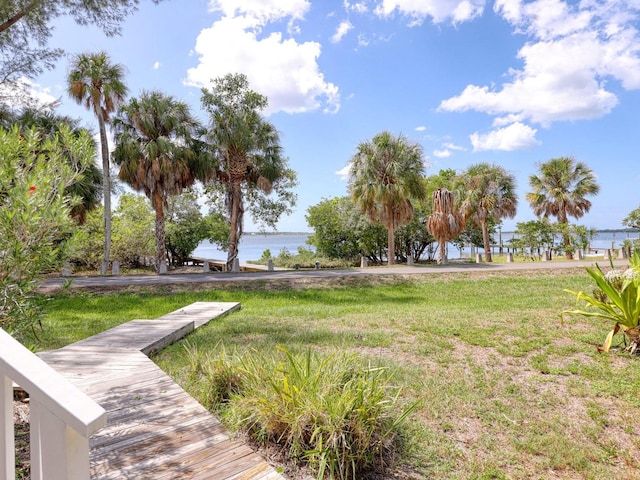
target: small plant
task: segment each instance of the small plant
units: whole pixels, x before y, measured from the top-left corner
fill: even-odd
[[[265,355],[254,352],[230,356],[225,353],[214,359],[199,356],[189,349],[192,375],[204,377],[206,388],[212,391],[204,395],[210,407],[224,407],[219,413],[239,429],[247,432],[257,443],[278,448],[288,458],[315,471],[318,479],[358,479],[367,471],[382,471],[392,463],[400,453],[402,435],[400,426],[417,404],[405,409],[399,408],[399,389],[389,386],[393,375],[385,368],[367,365],[356,355],[340,354],[321,356],[307,350],[305,354],[296,355],[279,346],[279,355]]]
[[[596,287],[591,295],[585,293],[565,290],[577,296],[577,301],[583,300],[586,302],[583,309],[566,310],[561,314],[580,315],[591,317],[602,318],[614,322],[614,326],[607,336],[603,345],[599,350],[606,352],[610,349],[613,338],[621,330],[629,341],[627,349],[630,353],[635,353],[640,343],[640,251],[636,250],[631,258],[629,267],[625,270],[614,269],[612,263],[610,272],[604,273],[598,265],[585,269],[596,283]]]

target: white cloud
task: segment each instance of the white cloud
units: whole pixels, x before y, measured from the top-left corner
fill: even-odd
[[[339,43],[346,34],[352,29],[353,29],[353,25],[348,21],[342,21],[337,28],[335,33],[331,38],[332,43]]]
[[[334,173],[339,176],[341,180],[348,180],[351,172],[351,163],[350,163],[342,169],[338,171]]]
[[[422,125],[415,128],[415,130],[419,132],[422,132],[427,130],[427,127]]]
[[[196,40],[195,50],[199,57],[199,64],[187,72],[186,84],[199,87],[209,87],[211,79],[235,72],[244,73],[249,79],[251,88],[268,97],[269,105],[266,114],[282,111],[290,113],[304,112],[321,108],[326,112],[335,112],[341,107],[338,86],[325,80],[317,62],[321,52],[321,45],[316,42],[308,42],[298,43],[294,38],[283,38],[282,32],[274,32],[264,37],[259,37],[261,23],[251,16],[238,16],[236,17],[224,17],[217,21],[209,28],[203,29]],[[268,1],[265,6],[276,3]],[[287,2],[293,5],[301,2]]]
[[[221,11],[227,17],[244,16],[258,20],[260,24],[263,24],[284,18],[290,18],[296,20],[302,20],[312,4],[307,0],[211,0],[210,3],[210,9],[214,11]]]
[[[444,142],[443,147],[449,150],[460,151],[466,151],[466,148],[461,146],[456,145],[452,143],[445,143]]]
[[[161,62],[157,61],[156,61],[153,66],[154,71],[155,70],[158,70],[160,68],[161,64]]]
[[[640,36],[636,26],[640,11],[620,0],[605,0],[609,8],[602,7],[593,2],[584,2],[571,6],[559,0],[539,0],[525,4],[522,0],[496,0],[495,10],[516,27],[518,31],[533,37],[535,41],[527,43],[520,49],[518,56],[523,62],[523,68],[509,71],[510,80],[497,89],[487,86],[469,85],[458,95],[441,102],[439,109],[447,111],[474,110],[497,116],[493,126],[502,126],[521,121],[529,121],[545,125],[558,121],[589,119],[607,115],[618,103],[617,95],[605,84],[610,79],[618,80],[625,90],[640,89]]]
[[[345,10],[349,11],[353,11],[357,13],[361,14],[365,13],[369,11],[369,8],[366,1],[351,3],[347,0],[345,0],[343,3]]]
[[[437,150],[434,150],[433,155],[438,158],[447,158],[451,156],[452,155],[451,151],[447,149],[439,150],[435,149]]]
[[[470,20],[481,15],[484,12],[485,0],[383,0],[381,4],[375,10],[377,15],[385,17],[392,15],[397,10],[400,14],[411,17],[410,26],[420,25],[427,17],[431,17],[433,23],[441,23],[447,21],[454,23],[459,23]]]
[[[517,122],[506,127],[494,130],[486,134],[472,133],[470,138],[474,151],[498,150],[505,151],[511,151],[532,148],[540,143],[535,137],[537,130],[519,122]]]
[[[53,95],[51,89],[42,86],[25,77],[20,77],[17,81],[0,83],[0,103],[6,104],[12,107],[18,109],[31,106],[42,108],[55,105],[59,102],[59,98]]]

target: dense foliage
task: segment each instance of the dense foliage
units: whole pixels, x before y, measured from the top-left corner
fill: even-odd
[[[360,143],[355,154],[351,160],[349,174],[349,191],[352,198],[362,211],[367,214],[371,222],[383,225],[387,231],[387,261],[390,266],[396,261],[395,231],[414,217],[414,203],[427,197],[423,177],[425,167],[422,147],[401,135],[395,136],[389,132],[384,131],[374,136],[370,141]]]
[[[0,4],[0,84],[7,85],[22,76],[35,77],[44,70],[53,67],[55,63],[64,53],[61,49],[50,48],[46,45],[53,32],[53,23],[59,16],[70,16],[80,25],[94,24],[103,29],[107,35],[119,34],[120,24],[127,15],[136,10],[139,0],[102,0],[98,1],[76,0],[36,0],[32,1],[16,0],[3,0]],[[160,0],[152,0],[156,3]]]
[[[0,326],[18,334],[26,328],[33,327],[38,317],[29,296],[38,285],[38,275],[59,266],[64,257],[65,240],[70,234],[74,224],[69,214],[79,198],[67,195],[67,188],[78,180],[93,159],[94,153],[93,141],[85,132],[75,135],[68,126],[62,126],[57,134],[52,137],[42,135],[35,129],[21,132],[16,128],[10,131],[0,130]]]
[[[388,369],[365,363],[361,357],[351,354],[319,355],[308,350],[303,354],[294,354],[280,347],[278,355],[255,352],[232,355],[225,352],[214,358],[193,349],[188,350],[191,358],[190,380],[196,384],[209,407],[219,412],[238,429],[247,432],[258,444],[278,448],[288,460],[311,468],[319,479],[357,479],[373,472],[383,473],[398,458],[402,445],[402,423],[417,404],[403,410],[398,398],[399,389],[392,387],[393,375]]]
[[[158,273],[166,273],[165,226],[165,206],[169,197],[180,193],[194,184],[197,179],[204,179],[210,166],[199,139],[202,132],[200,124],[191,113],[186,103],[177,100],[158,91],[142,92],[139,98],[133,98],[119,109],[117,117],[114,121],[114,129],[116,133],[116,147],[113,153],[114,162],[120,166],[119,177],[137,191],[141,191],[150,199],[155,212],[156,252],[155,264]]]
[[[209,117],[209,128],[207,134],[214,161],[209,172],[210,183],[209,191],[213,204],[225,207],[230,227],[228,242],[227,270],[231,270],[238,255],[238,246],[243,230],[245,207],[256,221],[273,228],[282,215],[291,212],[297,198],[292,189],[297,185],[296,174],[288,165],[288,161],[283,154],[278,132],[272,124],[262,117],[261,113],[269,103],[267,98],[249,88],[247,77],[242,74],[229,74],[213,80],[211,89],[202,88],[202,104]]]

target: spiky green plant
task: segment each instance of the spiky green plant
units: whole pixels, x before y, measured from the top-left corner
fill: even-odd
[[[599,350],[606,352],[610,349],[613,338],[618,332],[622,331],[630,343],[626,349],[632,353],[636,351],[640,343],[640,252],[636,250],[630,259],[629,267],[625,271],[612,268],[606,274],[596,263],[595,267],[586,267],[587,272],[595,280],[596,288],[591,296],[581,291],[564,290],[577,296],[577,302],[583,300],[585,303],[583,308],[563,311],[562,315],[566,314],[600,318],[614,322],[614,326],[607,336],[603,345]]]

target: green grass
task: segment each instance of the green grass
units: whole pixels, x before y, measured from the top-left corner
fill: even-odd
[[[291,352],[353,353],[387,366],[395,372],[393,380],[401,389],[405,405],[420,399],[420,405],[404,425],[413,441],[398,468],[411,478],[465,479],[640,478],[640,377],[636,372],[639,360],[616,349],[605,356],[595,351],[611,325],[580,317],[560,321],[560,311],[574,307],[575,298],[562,290],[591,289],[587,274],[577,270],[562,272],[520,272],[452,274],[428,274],[419,278],[348,280],[337,286],[286,286],[252,282],[223,289],[175,292],[169,289],[108,295],[67,293],[41,299],[47,312],[40,341],[26,339],[38,349],[56,348],[133,318],[153,318],[195,301],[241,301],[242,310],[205,326],[186,338],[190,348],[216,356],[224,350],[242,355],[246,351],[275,352],[279,345]],[[182,341],[154,357],[160,366],[202,398],[197,386],[189,387],[189,356]]]

